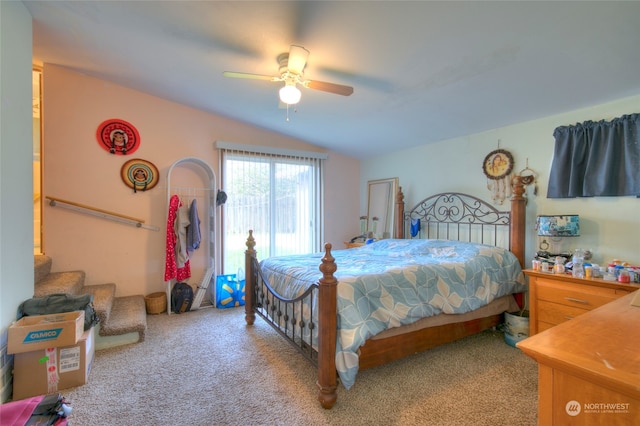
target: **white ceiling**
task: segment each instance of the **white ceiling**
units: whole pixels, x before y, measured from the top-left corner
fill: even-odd
[[[34,44],[33,51],[35,62],[56,64],[176,102],[290,136],[353,157],[362,158],[509,125],[640,94],[640,2],[514,1],[510,2],[298,1],[23,1],[33,17]],[[280,83],[224,78],[221,73],[226,70],[269,75],[278,75],[277,55],[288,51],[291,44],[300,44],[310,51],[304,78],[354,86],[354,95],[347,97],[305,89],[296,111],[286,123],[286,110],[277,107]]]

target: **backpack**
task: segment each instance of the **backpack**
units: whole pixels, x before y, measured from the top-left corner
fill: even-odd
[[[188,284],[183,282],[174,284],[171,293],[171,306],[172,312],[179,314],[190,310],[192,305],[194,295],[192,287]]]
[[[20,304],[18,308],[18,319],[26,316],[39,315],[43,315],[76,311],[85,311],[84,324],[84,331],[86,331],[95,325],[100,321],[93,304],[93,294],[82,294],[76,295],[60,293],[58,294],[53,294],[42,297],[28,299]]]

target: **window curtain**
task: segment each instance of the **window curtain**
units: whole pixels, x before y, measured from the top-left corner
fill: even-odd
[[[602,196],[633,196],[640,197],[640,114],[636,113],[617,118],[611,121],[588,121],[571,126],[562,126],[554,129],[555,147],[551,169],[547,194],[547,198],[568,198]]]

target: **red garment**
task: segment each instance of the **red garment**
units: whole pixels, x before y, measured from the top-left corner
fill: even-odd
[[[174,278],[178,281],[182,281],[191,277],[190,264],[188,259],[182,268],[177,267],[175,247],[177,237],[175,233],[174,226],[178,209],[182,204],[177,195],[173,195],[170,199],[167,224],[166,241],[166,256],[164,280],[169,281]]]

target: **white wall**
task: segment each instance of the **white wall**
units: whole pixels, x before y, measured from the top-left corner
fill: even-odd
[[[33,295],[33,251],[32,162],[32,120],[31,91],[32,35],[31,16],[21,2],[0,1],[0,205],[0,372],[0,398],[3,403],[11,391],[11,386],[7,382],[12,368],[6,357],[7,328],[16,318],[16,310],[19,304]]]
[[[514,157],[516,173],[524,169],[527,165],[538,173],[538,194],[533,196],[533,187],[528,187],[526,259],[531,259],[538,248],[539,241],[534,229],[536,214],[580,214],[581,237],[559,242],[559,249],[585,248],[593,250],[595,262],[603,263],[615,259],[625,260],[635,265],[640,265],[640,199],[633,197],[604,197],[573,199],[546,199],[548,180],[555,142],[553,132],[556,127],[591,120],[609,120],[622,115],[640,112],[640,95],[608,103],[454,139],[447,140],[361,161],[361,212],[366,213],[366,181],[372,179],[397,177],[405,195],[406,209],[410,208],[429,195],[445,191],[455,191],[469,193],[490,201],[491,197],[481,165],[486,155],[493,150],[499,148],[510,151]],[[506,201],[500,208],[509,209],[509,205]]]

